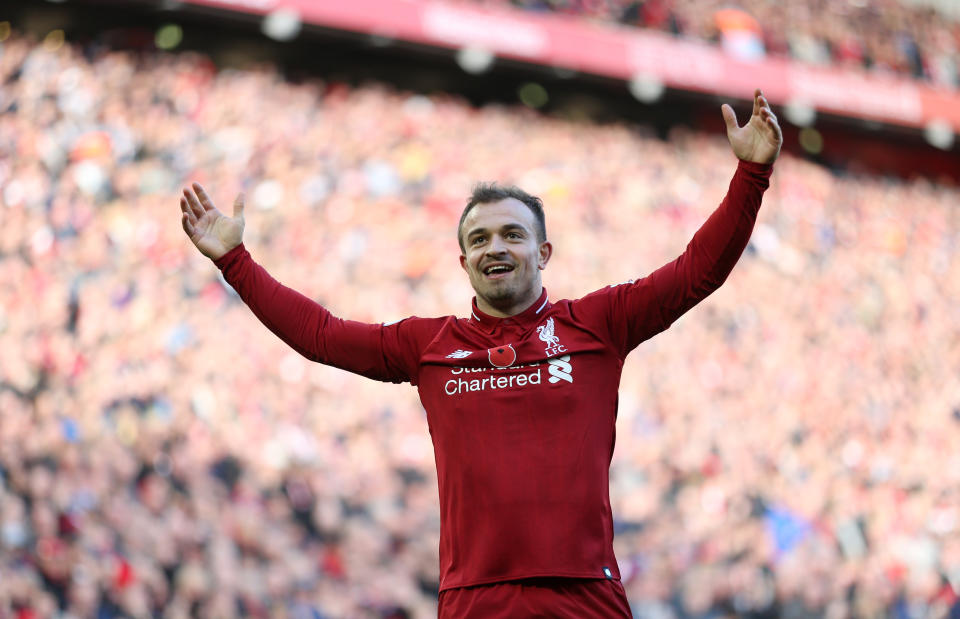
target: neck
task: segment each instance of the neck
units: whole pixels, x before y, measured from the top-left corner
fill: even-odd
[[[539,298],[542,293],[542,286],[536,288],[536,292],[524,296],[522,300],[510,300],[498,304],[494,304],[478,295],[476,297],[477,307],[487,315],[499,318],[504,318],[514,316],[519,314],[530,308]]]

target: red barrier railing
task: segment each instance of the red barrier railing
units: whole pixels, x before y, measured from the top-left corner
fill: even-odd
[[[481,48],[501,57],[627,80],[641,74],[672,88],[750,99],[754,88],[759,85],[774,104],[796,103],[837,115],[874,120],[909,127],[923,127],[938,121],[960,132],[960,93],[897,76],[865,71],[808,65],[778,57],[752,61],[740,60],[707,43],[678,39],[666,34],[610,24],[593,23],[568,16],[493,9],[425,0],[187,0],[188,4],[208,6],[264,15],[279,9],[295,10],[305,23],[453,49],[470,46]]]

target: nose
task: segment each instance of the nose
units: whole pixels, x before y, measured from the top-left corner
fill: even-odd
[[[505,243],[502,238],[498,236],[494,236],[487,245],[487,249],[486,253],[489,255],[501,255],[505,253]]]

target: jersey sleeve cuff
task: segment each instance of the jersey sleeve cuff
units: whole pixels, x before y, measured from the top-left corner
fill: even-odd
[[[742,160],[738,160],[738,172],[741,172],[758,179],[768,180],[772,174],[773,168],[773,163],[765,164]]]
[[[219,270],[225,271],[245,254],[247,253],[244,245],[241,241],[241,243],[213,262]]]

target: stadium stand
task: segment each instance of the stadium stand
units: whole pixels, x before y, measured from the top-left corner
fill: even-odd
[[[356,86],[316,78],[289,82],[274,66],[221,70],[202,54],[125,51],[18,33],[6,26],[0,46],[0,617],[428,617],[436,614],[438,514],[430,438],[413,388],[368,382],[303,360],[266,332],[183,237],[175,204],[179,187],[200,180],[225,204],[239,189],[248,192],[247,246],[277,278],[345,316],[366,321],[466,312],[471,291],[456,261],[455,223],[472,183],[487,178],[516,183],[544,198],[555,257],[544,279],[554,299],[574,296],[648,272],[674,257],[722,196],[736,163],[722,137],[677,128],[664,141],[639,126],[565,121],[508,105],[472,106],[453,93],[419,94],[375,84]],[[611,490],[624,583],[636,617],[952,616],[960,611],[960,387],[958,189],[933,180],[835,173],[810,161],[785,154],[778,163],[751,245],[726,285],[687,317],[634,352],[624,371]]]
[[[954,89],[958,84],[960,29],[955,15],[941,8],[896,0],[883,0],[878,2],[817,0],[784,4],[770,0],[741,0],[733,3],[722,0],[467,0],[478,5],[503,8],[513,7],[528,11],[564,14],[600,21],[668,32],[676,36],[714,42],[732,54],[743,57],[785,56],[808,63],[859,67],[902,74]]]

